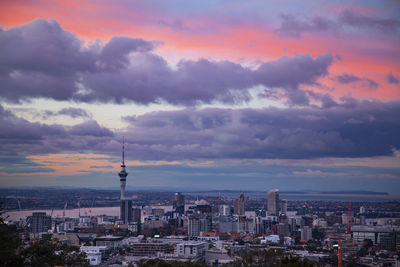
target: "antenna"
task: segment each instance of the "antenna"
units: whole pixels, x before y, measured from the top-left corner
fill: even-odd
[[[122,165],[125,165],[124,160],[124,137],[123,135],[122,149]]]

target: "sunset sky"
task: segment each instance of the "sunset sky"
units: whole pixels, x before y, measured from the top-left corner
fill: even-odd
[[[99,0],[37,1],[2,0],[0,4],[0,187],[64,186],[118,188],[122,136],[126,139],[127,189],[208,189],[267,190],[273,188],[284,190],[370,190],[400,194],[400,1],[293,1],[179,0],[107,1]]]

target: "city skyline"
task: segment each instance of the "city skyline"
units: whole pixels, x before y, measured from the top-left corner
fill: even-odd
[[[307,190],[324,191],[352,190],[379,191],[400,195],[400,26],[398,1],[353,1],[347,4],[340,1],[308,1],[300,4],[294,1],[276,1],[266,3],[233,1],[172,2],[156,1],[40,1],[1,1],[0,25],[0,187],[64,186],[117,188],[123,135],[125,139],[126,170],[130,178],[126,189],[161,188],[251,190],[267,191],[275,187],[284,191]]]

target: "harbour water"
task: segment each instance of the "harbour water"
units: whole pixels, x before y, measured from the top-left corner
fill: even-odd
[[[65,210],[65,217],[73,218],[77,218],[80,216],[97,216],[101,215],[116,216],[120,216],[120,207],[117,206],[113,207],[97,207],[93,208],[67,209]],[[47,215],[51,215],[53,218],[62,217],[64,216],[64,209],[56,209],[52,210],[47,209],[43,210],[29,210],[13,211],[9,211],[5,212],[3,217],[8,221],[19,221],[20,219],[24,219],[28,216],[31,216],[33,212],[46,212]],[[162,208],[166,212],[171,211],[173,206],[152,206],[148,208]]]

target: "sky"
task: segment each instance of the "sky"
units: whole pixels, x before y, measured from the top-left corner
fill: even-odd
[[[294,1],[284,0],[268,1],[208,0],[198,1],[176,0],[111,1],[99,0],[37,1],[3,0],[0,4],[0,187],[31,187],[42,186],[118,188],[122,138],[126,139],[127,189],[216,190],[253,190],[266,191],[275,187],[285,191],[314,191],[357,190],[376,191],[400,194],[400,1]]]

